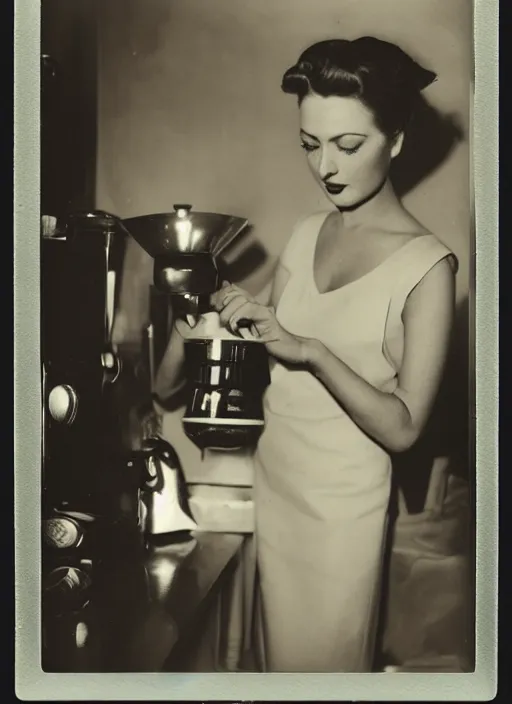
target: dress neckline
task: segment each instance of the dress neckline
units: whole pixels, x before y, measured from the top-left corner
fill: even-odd
[[[396,256],[415,242],[434,237],[431,233],[417,236],[412,238],[402,245],[379,263],[375,267],[359,277],[339,287],[322,292],[318,288],[315,277],[315,263],[317,243],[323,226],[331,213],[329,212],[322,221],[317,231],[316,235],[313,239],[312,249],[311,264],[310,268],[311,280],[316,294],[322,297],[338,293],[357,284],[364,281],[384,268],[393,261]]]

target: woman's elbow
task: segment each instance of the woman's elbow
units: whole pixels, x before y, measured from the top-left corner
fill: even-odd
[[[389,415],[386,436],[383,443],[386,449],[394,454],[404,453],[411,449],[419,439],[423,431],[424,421],[421,414],[412,410],[413,403],[402,390],[394,394],[395,398],[393,403],[397,404],[398,411]]]
[[[386,440],[385,444],[387,450],[394,454],[404,453],[411,449],[416,443],[421,435],[421,431],[419,428],[412,426],[401,428],[396,432],[390,435]]]

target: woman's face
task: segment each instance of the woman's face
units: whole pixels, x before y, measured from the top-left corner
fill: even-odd
[[[354,207],[363,202],[377,192],[387,178],[391,161],[400,151],[401,139],[391,140],[376,126],[372,112],[357,98],[332,96],[327,97],[311,94],[304,98],[300,107],[300,121],[302,146],[306,152],[310,168],[329,199],[338,207],[345,208]]]

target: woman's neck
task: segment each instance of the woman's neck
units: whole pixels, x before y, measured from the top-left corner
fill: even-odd
[[[394,214],[402,211],[402,206],[397,196],[389,179],[387,179],[377,192],[356,207],[348,209],[338,208],[343,220],[344,227],[352,229],[362,227],[370,226],[377,222],[382,224],[383,220]]]

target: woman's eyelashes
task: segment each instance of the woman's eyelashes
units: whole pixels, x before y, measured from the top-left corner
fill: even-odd
[[[318,146],[317,145],[313,145],[303,141],[301,143],[301,148],[305,150],[307,152],[311,152],[318,148]]]
[[[344,146],[340,144],[336,144],[338,150],[346,154],[355,154],[361,147],[363,143],[362,142],[358,144],[353,146]],[[319,148],[319,145],[313,144],[303,141],[301,143],[301,148],[308,152],[312,152]]]

